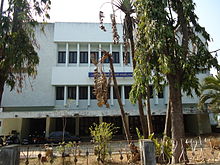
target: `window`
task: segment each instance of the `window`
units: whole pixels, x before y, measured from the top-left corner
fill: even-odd
[[[56,100],[64,100],[64,87],[56,87]]]
[[[59,51],[58,54],[58,63],[65,63],[66,61],[66,52],[64,51]]]
[[[114,99],[117,99],[117,97],[116,97],[116,92],[115,92],[115,89],[114,89],[114,92],[113,92],[113,97]],[[119,92],[121,98],[121,86],[118,86]],[[113,88],[115,88],[113,87]]]
[[[69,63],[77,63],[77,52],[75,51],[70,51],[69,54]]]
[[[113,62],[114,63],[120,63],[119,58],[120,60],[119,56],[119,52],[112,52]]]
[[[76,99],[76,87],[68,87],[68,99]]]
[[[126,57],[126,59],[128,64],[130,63],[130,52],[126,52],[127,56],[125,57],[125,52],[123,52],[123,60],[124,62]]]
[[[86,86],[83,86],[79,87],[79,99],[88,99],[88,87]]]
[[[90,88],[90,99],[96,99],[96,97],[94,93],[94,87],[92,85]]]
[[[88,52],[80,52],[80,63],[88,63]]]
[[[162,89],[161,91],[158,92],[158,98],[164,98],[164,94]]]
[[[131,86],[124,86],[125,95],[125,99],[129,99],[129,94],[131,90]]]
[[[94,60],[98,62],[99,58],[99,52],[92,52],[90,53],[91,59],[90,57],[91,60],[91,64],[92,62],[92,58],[94,58]]]

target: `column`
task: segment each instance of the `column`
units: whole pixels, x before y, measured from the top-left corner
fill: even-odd
[[[154,104],[157,105],[158,103],[158,93],[155,89],[153,93],[154,99]]]
[[[91,59],[90,61],[91,57],[91,47],[89,43],[88,45],[88,65],[90,68],[91,61],[90,63]]]
[[[133,65],[132,54],[131,47],[129,47],[130,59],[131,59],[130,63],[132,67],[133,67]]]
[[[101,57],[101,52],[102,52],[101,48],[101,44],[99,44],[99,60]]]
[[[66,43],[66,61],[65,66],[68,67],[69,59],[69,45],[70,44]]]
[[[120,44],[120,63],[122,67],[123,65],[123,44]]]
[[[168,85],[164,87],[164,104],[168,104],[169,94],[169,89],[168,88],[169,86]]]
[[[113,86],[110,86],[110,93],[111,105],[114,105],[113,90]]]
[[[110,44],[109,47],[109,51],[112,55],[112,44]]]
[[[79,86],[76,86],[76,106],[79,106]]]
[[[80,46],[78,42],[77,44],[77,66],[79,66],[80,60]]]
[[[67,86],[64,86],[64,105],[66,108],[67,104]]]
[[[46,117],[46,123],[45,136],[46,138],[49,137],[50,129],[50,118],[48,117]]]
[[[122,104],[125,105],[125,96],[124,85],[121,86],[122,88],[121,92]]]
[[[79,119],[78,115],[75,119],[75,135],[78,136],[79,136]]]
[[[99,116],[99,123],[100,125],[103,121],[103,116]]]
[[[91,101],[90,94],[90,86],[88,86],[88,106],[90,106],[90,99]]]

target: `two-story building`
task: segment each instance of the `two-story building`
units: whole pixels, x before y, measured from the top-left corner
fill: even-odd
[[[136,133],[135,127],[140,128],[140,123],[138,110],[138,106],[134,105],[129,102],[129,93],[133,81],[131,56],[128,61],[128,65],[123,64],[123,58],[124,54],[122,36],[122,26],[118,24],[118,31],[121,37],[119,44],[113,44],[112,39],[111,24],[106,24],[107,32],[100,31],[98,23],[49,23],[45,25],[43,33],[40,28],[36,28],[36,35],[37,43],[41,46],[37,50],[40,60],[36,79],[27,79],[21,94],[11,90],[6,86],[4,91],[0,116],[0,135],[8,135],[13,130],[19,131],[21,138],[35,133],[48,135],[53,131],[61,131],[66,124],[66,131],[78,136],[84,137],[89,135],[89,127],[94,123],[98,123],[103,121],[114,123],[119,129],[117,135],[123,135],[122,120],[121,122],[120,111],[112,85],[109,90],[109,100],[110,108],[102,107],[98,107],[96,99],[93,93],[93,74],[94,66],[91,61],[91,54],[95,54],[97,58],[102,56],[102,51],[105,50],[113,54],[114,61],[114,65],[122,100],[129,124],[130,130],[134,136]],[[198,97],[187,97],[183,95],[183,99],[184,120],[186,132],[195,134],[210,133],[210,128],[209,119],[207,115],[196,110],[197,109]],[[162,133],[164,127],[168,98],[168,89],[166,86],[161,93],[156,93],[152,88],[150,101],[152,110],[154,129],[156,133]],[[108,60],[104,62],[104,71],[108,73],[109,69]],[[197,75],[202,79],[209,75],[209,71]]]

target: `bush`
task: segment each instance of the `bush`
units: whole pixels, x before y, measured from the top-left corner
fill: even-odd
[[[94,147],[94,152],[96,156],[97,154],[97,160],[102,162],[103,163],[104,163],[108,155],[108,144],[111,139],[112,139],[113,135],[116,131],[117,128],[112,124],[110,123],[102,122],[102,123],[98,125],[94,123],[94,125],[89,128],[90,130],[91,135],[94,142],[94,143],[98,144]]]

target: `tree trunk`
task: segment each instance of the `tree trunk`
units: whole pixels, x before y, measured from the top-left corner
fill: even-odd
[[[2,16],[3,10],[4,0],[1,0],[0,11],[0,18]]]
[[[146,121],[146,120],[143,109],[143,105],[141,97],[139,97],[138,100],[138,110],[139,108],[140,119],[142,130],[143,135],[146,140],[148,137],[148,131],[149,131],[147,122]]]
[[[126,23],[125,23],[127,27],[124,28],[127,28],[128,37],[130,41],[131,51],[133,67],[133,71],[134,70],[136,66],[136,62],[134,56],[135,51],[135,47],[133,35],[133,27],[132,20],[130,16],[131,15],[126,15],[125,18]],[[138,104],[140,119],[142,130],[144,138],[148,138],[148,127],[146,119],[144,113],[142,100],[142,96],[139,96],[138,100]]]
[[[111,68],[112,75],[114,86],[115,93],[117,98],[121,113],[122,120],[124,129],[125,130],[126,138],[129,144],[130,144],[131,139],[128,125],[126,118],[126,116],[123,105],[121,99],[120,94],[118,88],[117,81],[115,77],[114,67],[113,64],[113,60],[110,54],[109,54],[110,70]]]
[[[146,104],[147,118],[148,132],[149,137],[154,131],[153,130],[152,118],[151,115],[150,98],[150,89],[148,85],[147,90]]]
[[[171,113],[170,109],[171,111],[170,104],[170,100],[168,100],[167,109],[166,114],[166,118],[164,131],[164,135],[170,137],[171,137],[171,115],[170,111]]]
[[[184,142],[185,135],[184,130],[183,114],[182,109],[181,89],[179,84],[181,84],[180,81],[180,76],[178,75],[167,75],[167,77],[169,84],[169,88],[170,104],[171,122],[171,126],[172,138],[174,141],[172,148],[173,154],[172,163],[179,163],[183,161],[187,162],[188,161],[186,153],[186,150],[181,147],[186,147],[184,143],[183,146],[182,145],[182,141]],[[183,156],[181,157],[180,157],[182,152],[184,152]]]
[[[3,95],[5,80],[5,79],[0,73],[0,106],[1,108],[1,104]],[[1,72],[1,71],[0,70],[0,72]]]

